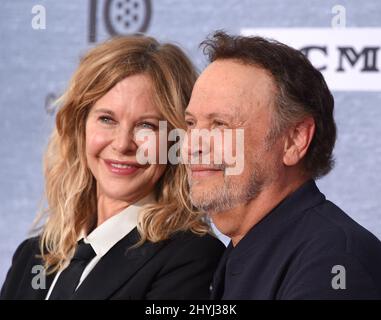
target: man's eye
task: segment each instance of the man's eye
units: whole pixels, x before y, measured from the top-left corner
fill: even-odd
[[[185,120],[187,127],[192,127],[194,125],[194,121],[190,120]]]
[[[214,128],[215,127],[226,127],[227,125],[226,123],[218,120],[217,120],[213,121]]]
[[[102,116],[97,119],[102,123],[107,124],[113,124],[115,121],[110,117],[106,116]]]

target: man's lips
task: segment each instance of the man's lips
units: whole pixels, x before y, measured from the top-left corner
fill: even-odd
[[[190,169],[192,173],[192,177],[206,177],[214,175],[224,170],[223,169],[222,167],[210,166],[190,166]]]

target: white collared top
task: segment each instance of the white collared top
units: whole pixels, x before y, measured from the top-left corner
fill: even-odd
[[[153,192],[135,203],[122,210],[122,211],[108,219],[106,221],[96,228],[87,236],[81,235],[78,240],[84,239],[84,243],[90,243],[96,254],[96,255],[88,264],[82,274],[77,289],[99,261],[112,247],[134,229],[137,225],[137,221],[140,210],[144,205],[155,202],[155,198]],[[47,301],[62,271],[69,265],[69,260],[64,267],[59,271],[57,273],[49,289],[46,299]]]

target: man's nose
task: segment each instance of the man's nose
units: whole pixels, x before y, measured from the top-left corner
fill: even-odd
[[[210,130],[207,126],[198,126],[192,128],[187,131],[186,148],[187,155],[189,159],[193,157],[194,158],[211,153],[211,151]]]

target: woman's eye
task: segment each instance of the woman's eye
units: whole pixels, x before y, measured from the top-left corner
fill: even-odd
[[[157,127],[157,126],[151,123],[145,122],[138,124],[139,129],[140,128],[147,129],[155,130]]]
[[[113,124],[115,121],[111,118],[107,116],[102,116],[98,118],[101,123],[108,124]]]

